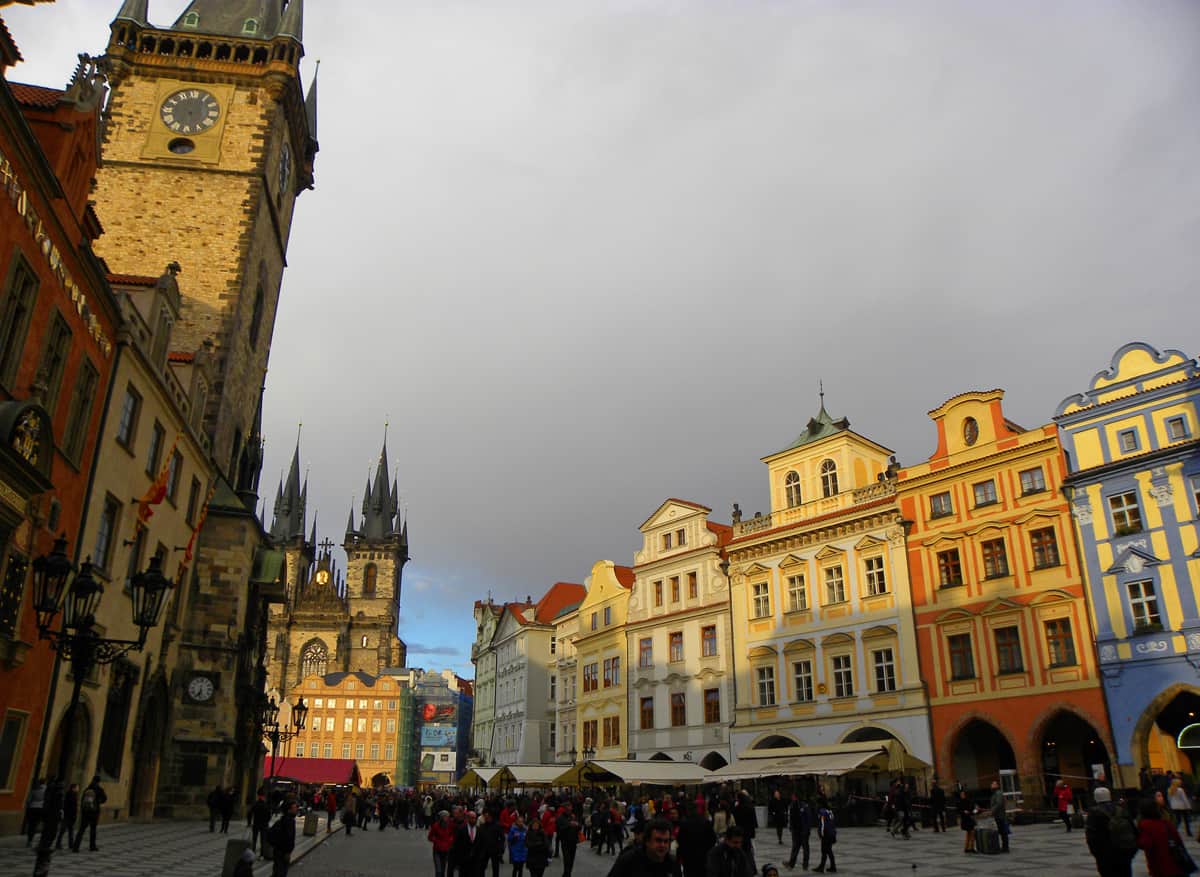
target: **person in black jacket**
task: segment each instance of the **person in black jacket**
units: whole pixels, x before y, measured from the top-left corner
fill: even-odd
[[[56,849],[62,850],[62,835],[66,832],[68,839],[68,847],[74,846],[75,824],[78,816],[79,788],[78,784],[72,783],[65,792],[63,802],[62,817],[57,834]]]
[[[708,853],[717,842],[717,836],[706,814],[706,809],[703,801],[697,801],[693,811],[683,819],[679,826],[677,840],[678,857],[685,877],[704,877],[705,865]]]
[[[934,832],[946,832],[946,792],[941,788],[937,779],[935,777],[930,792],[930,806]]]
[[[505,835],[502,827],[497,820],[495,811],[485,810],[477,826],[478,850],[478,877],[484,877],[489,861],[491,865],[491,877],[499,877],[501,865],[505,849]]]
[[[209,830],[211,834],[216,831],[216,823],[220,813],[221,803],[224,792],[221,786],[217,784],[209,793],[206,799],[206,803],[209,811]]]
[[[251,849],[253,850],[259,847],[260,839],[262,847],[259,854],[261,858],[266,858],[267,831],[270,824],[271,811],[266,799],[264,791],[260,790],[254,803],[250,808],[247,823],[252,829],[252,836]]]
[[[221,820],[221,826],[220,833],[228,833],[229,824],[231,820],[235,807],[237,794],[234,788],[231,786],[223,790],[220,799],[219,805]]]
[[[748,792],[744,790],[739,793],[737,801],[733,809],[732,814],[735,824],[742,830],[743,836],[742,850],[749,862],[752,871],[757,871],[755,860],[754,840],[758,826],[755,808]]]
[[[102,806],[107,800],[107,796],[100,784],[100,777],[97,773],[91,782],[84,790],[80,798],[80,824],[72,847],[72,851],[79,851],[85,829],[89,830],[89,850],[94,851],[98,850],[96,843],[96,831]]]
[[[744,832],[741,827],[735,824],[728,827],[723,840],[708,852],[706,864],[706,877],[754,877],[756,869],[746,854],[744,846]]]
[[[788,803],[782,796],[781,790],[777,788],[773,793],[768,803],[768,812],[769,824],[776,829],[778,843],[783,844],[783,832],[787,824]]]
[[[562,877],[571,877],[575,860],[579,838],[580,824],[575,814],[573,805],[568,804],[565,810],[558,818],[556,824],[556,838],[560,846],[563,869]]]
[[[285,800],[283,814],[268,830],[267,839],[273,849],[273,864],[272,877],[286,877],[290,866],[291,856],[295,846],[296,818],[298,810],[298,804],[294,797],[289,796]]]
[[[474,811],[467,811],[465,822],[457,828],[449,856],[448,874],[456,874],[462,877],[478,877],[477,867],[488,851],[481,840]]]
[[[790,869],[795,867],[798,855],[802,849],[802,870],[808,870],[810,855],[810,836],[814,823],[814,816],[812,808],[807,801],[802,799],[794,792],[788,811],[788,821],[791,838],[791,850],[789,858],[784,863],[786,867]]]

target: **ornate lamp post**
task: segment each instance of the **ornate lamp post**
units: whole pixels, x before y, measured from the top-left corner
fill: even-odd
[[[152,557],[148,569],[133,576],[130,581],[130,596],[133,622],[138,628],[137,640],[120,640],[100,636],[94,628],[95,614],[105,589],[93,576],[89,557],[71,579],[74,567],[66,553],[67,539],[58,537],[50,554],[36,558],[32,565],[33,598],[40,638],[49,640],[51,647],[70,663],[74,686],[63,719],[58,771],[59,782],[66,783],[69,757],[74,745],[78,704],[82,685],[96,666],[110,664],[131,651],[142,651],[151,628],[155,627],[172,584],[162,573],[160,556]],[[34,875],[40,877],[48,874],[57,828],[57,808],[46,807],[47,816],[37,851]],[[62,611],[61,627],[54,629],[54,619]]]
[[[281,726],[278,719],[280,708],[273,697],[268,699],[264,696],[260,709],[260,723],[266,736],[271,740],[272,754],[270,778],[274,777],[278,752],[280,744],[288,742],[297,736],[305,729],[308,707],[301,696],[291,711],[291,727]]]

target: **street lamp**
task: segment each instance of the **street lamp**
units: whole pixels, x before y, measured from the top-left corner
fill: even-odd
[[[138,628],[137,640],[120,640],[100,636],[94,628],[95,615],[104,591],[103,585],[95,579],[89,557],[67,585],[74,567],[66,554],[67,539],[61,536],[55,540],[52,551],[35,559],[32,564],[33,599],[40,639],[48,640],[52,648],[70,663],[73,685],[63,721],[58,770],[58,781],[66,783],[69,757],[74,745],[76,717],[82,685],[96,666],[111,664],[131,651],[142,651],[150,629],[156,626],[167,594],[173,585],[162,573],[162,557],[153,557],[147,570],[133,575],[129,587],[133,622]],[[57,809],[48,806],[35,864],[34,877],[48,875],[58,824]],[[61,612],[62,619],[58,630],[54,628],[55,617]]]
[[[279,745],[289,741],[297,736],[305,729],[308,707],[301,696],[291,711],[291,727],[281,726],[278,720],[280,708],[273,697],[269,699],[264,695],[260,708],[260,722],[264,734],[271,740],[272,748],[270,779],[274,778]]]

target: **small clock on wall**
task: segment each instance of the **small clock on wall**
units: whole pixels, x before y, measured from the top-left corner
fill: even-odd
[[[204,673],[193,673],[187,680],[184,687],[185,700],[190,703],[197,704],[207,704],[213,701],[217,688],[218,677],[212,674]]]
[[[220,106],[216,97],[206,90],[197,88],[188,88],[173,93],[166,97],[160,108],[160,116],[165,126],[174,133],[191,135],[204,133],[213,128],[220,116]]]

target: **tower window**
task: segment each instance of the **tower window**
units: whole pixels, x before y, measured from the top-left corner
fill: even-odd
[[[366,648],[368,645],[368,635],[363,634],[361,638],[361,647]]]
[[[183,25],[187,27],[197,27],[199,23],[199,14],[193,11],[186,14],[184,18]]]
[[[375,564],[371,563],[366,566],[364,570],[363,583],[363,592],[364,596],[369,596],[374,595],[376,589],[377,577],[377,568]]]
[[[249,328],[249,339],[251,347],[256,347],[258,342],[260,332],[263,313],[264,299],[264,293],[263,284],[260,282],[257,286],[255,294]]]
[[[259,26],[257,20],[252,18],[246,20],[243,26],[243,33],[248,34],[254,34],[258,32]]]
[[[826,498],[836,495],[839,491],[838,486],[837,467],[833,460],[827,459],[821,463],[820,469],[823,494]]]
[[[795,507],[801,505],[802,502],[800,484],[800,478],[797,472],[793,471],[789,471],[786,476],[785,482],[787,507]]]
[[[301,679],[314,675],[324,676],[327,672],[328,658],[328,651],[323,641],[315,640],[305,646],[301,654]]]

